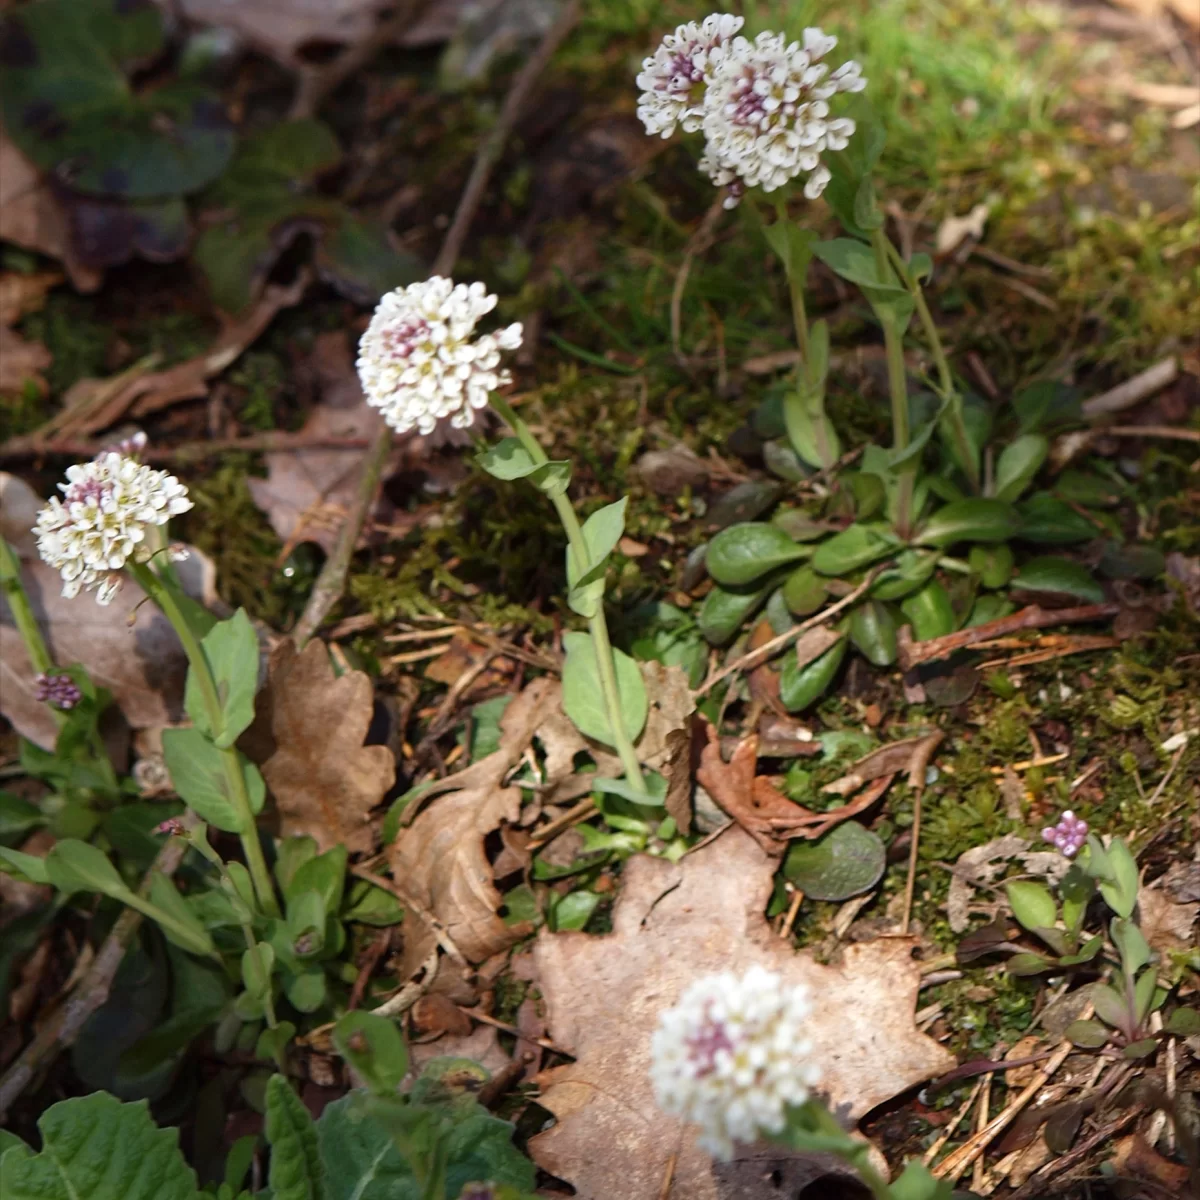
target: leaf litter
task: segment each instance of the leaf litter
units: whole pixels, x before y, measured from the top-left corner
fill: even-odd
[[[275,798],[282,837],[312,836],[322,852],[342,843],[353,853],[371,850],[374,839],[369,817],[395,782],[395,765],[392,751],[383,745],[364,745],[374,710],[372,680],[364,672],[352,670],[338,676],[325,644],[315,640],[298,652],[290,641],[281,642],[272,659],[267,687],[260,693],[255,732],[272,750],[260,754],[263,777]]]
[[[576,1063],[543,1071],[540,1103],[557,1117],[557,1125],[531,1139],[531,1152],[542,1167],[572,1184],[581,1200],[658,1200],[669,1163],[674,1162],[673,1196],[710,1200],[729,1195],[709,1156],[696,1147],[693,1130],[663,1116],[654,1103],[649,1077],[650,1037],[659,1017],[695,978],[717,971],[743,972],[757,963],[813,990],[815,1009],[809,1035],[825,1071],[821,1086],[835,1111],[849,1122],[903,1091],[954,1066],[954,1057],[912,1023],[921,969],[912,956],[915,939],[889,938],[848,946],[839,965],[825,967],[772,934],[764,915],[777,863],[748,833],[733,827],[676,864],[643,854],[627,861],[610,935],[541,932],[533,951],[552,1040],[576,1055]]]

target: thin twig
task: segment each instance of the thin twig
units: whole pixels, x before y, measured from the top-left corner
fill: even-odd
[[[914,793],[913,820],[912,826],[908,869],[901,926],[902,935],[908,935],[913,904],[921,827],[923,794],[926,786],[926,776],[930,759],[945,735],[941,730],[919,741],[915,749],[909,769],[908,782]]]
[[[941,637],[919,642],[912,642],[908,626],[902,626],[898,638],[900,667],[906,672],[921,664],[949,657],[956,651],[1023,630],[1104,619],[1118,614],[1119,605],[1106,603],[1059,609],[1043,609],[1036,605],[1028,606],[1011,615]]]
[[[682,301],[693,262],[697,256],[706,252],[713,242],[717,223],[724,210],[724,193],[718,193],[688,243],[674,283],[670,307],[670,326],[673,352],[677,362],[686,367],[686,359],[682,351],[681,338],[681,319]]]
[[[882,567],[870,573],[861,584],[845,597],[808,619],[766,642],[762,646],[743,655],[704,682],[694,694],[695,699],[701,697],[730,675],[746,670],[751,670],[772,658],[794,641],[807,630],[824,623],[851,606],[873,585]]]
[[[579,19],[581,8],[579,0],[569,0],[554,23],[544,36],[537,49],[515,78],[496,122],[480,147],[454,217],[434,265],[433,274],[448,275],[452,272],[476,212],[481,202],[493,168],[498,160],[523,106],[545,71],[552,57]]]
[[[1171,383],[1177,378],[1179,367],[1176,357],[1169,357],[1148,368],[1114,388],[1085,400],[1081,406],[1084,416],[1091,420],[1128,409]]]
[[[1072,1042],[1064,1041],[1054,1055],[1014,1100],[982,1129],[976,1132],[941,1163],[933,1172],[936,1177],[946,1179],[953,1184],[983,1154],[996,1136],[1010,1125],[1058,1069],[1074,1049]]]
[[[4,1121],[11,1106],[35,1077],[42,1066],[74,1043],[87,1021],[106,1001],[118,969],[143,920],[142,914],[127,907],[118,917],[94,958],[89,969],[66,999],[41,1026],[33,1040],[0,1079],[0,1124]],[[178,868],[189,844],[184,838],[172,837],[163,845],[139,887],[139,895],[147,896],[155,873],[170,879]]]
[[[453,940],[445,926],[427,907],[417,900],[404,888],[393,880],[357,865],[352,865],[350,869],[353,874],[392,894],[409,910],[426,924],[434,934],[438,942],[450,957],[462,967],[470,969],[470,964]]]
[[[492,173],[522,107],[550,59],[580,17],[579,0],[570,0],[535,52],[515,78],[496,123],[479,150],[469,178],[433,268],[434,275],[450,276]],[[384,423],[373,438],[364,456],[360,481],[356,496],[292,635],[300,649],[311,638],[342,595],[350,564],[376,493],[392,444],[392,430]]]

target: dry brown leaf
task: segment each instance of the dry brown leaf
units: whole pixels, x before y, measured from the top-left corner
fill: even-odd
[[[92,395],[104,395],[101,403],[80,403],[78,412],[65,412],[49,428],[62,438],[83,437],[107,428],[127,415],[141,417],[183,400],[201,398],[207,395],[207,381],[227,369],[268,327],[278,312],[299,302],[310,283],[310,275],[302,270],[290,285],[270,285],[244,317],[229,321],[209,349],[202,354],[161,371],[135,372],[128,382],[109,393],[103,386],[107,381],[79,380],[74,386],[83,398]]]
[[[415,1076],[434,1058],[443,1057],[465,1058],[482,1066],[494,1074],[503,1070],[513,1061],[498,1041],[498,1030],[493,1026],[479,1024],[467,1035],[447,1033],[433,1040],[411,1043],[409,1047],[411,1070]]]
[[[844,796],[850,795],[871,781],[886,775],[907,771],[911,773],[913,763],[928,758],[930,752],[941,740],[943,735],[938,732],[888,744],[873,751],[855,763],[847,774],[822,788],[822,792]]]
[[[70,599],[61,596],[61,575],[38,559],[29,538],[16,546],[22,558],[22,579],[35,615],[54,661],[63,666],[82,662],[97,686],[108,689],[132,729],[160,727],[183,718],[182,699],[188,661],[170,624],[153,606],[144,603],[144,592],[127,580],[111,605],[102,608],[89,593]],[[21,735],[48,750],[55,744],[58,727],[46,705],[33,697],[33,669],[6,603],[0,596],[0,711]],[[185,591],[206,607],[215,602],[215,572],[210,562],[196,550],[176,567]],[[4,519],[0,529],[7,538],[10,513],[26,513],[31,505],[41,508],[41,501],[23,484],[0,472],[0,497]]]
[[[63,280],[59,272],[41,272],[30,275],[9,271],[0,274],[0,394],[19,392],[31,381],[43,395],[47,389],[46,381],[40,373],[51,365],[52,357],[44,345],[26,340],[12,327],[21,317],[42,307],[48,291]]]
[[[853,1119],[900,1092],[955,1065],[951,1055],[912,1024],[920,972],[912,956],[914,939],[892,938],[848,946],[840,966],[821,966],[772,935],[763,913],[772,890],[775,860],[740,829],[733,828],[677,864],[642,855],[629,860],[613,915],[613,934],[596,936],[580,933],[540,934],[534,952],[552,1040],[576,1055],[576,1063],[543,1073],[541,1103],[559,1119],[555,1127],[531,1140],[531,1152],[540,1166],[573,1184],[580,1200],[658,1200],[668,1162],[676,1155],[672,1197],[707,1200],[737,1195],[695,1142],[694,1131],[656,1109],[649,1080],[650,1038],[660,1016],[695,978],[723,969],[741,973],[756,963],[811,988],[818,1005],[808,1032],[824,1071],[822,1087],[832,1105]]]
[[[179,0],[179,8],[189,21],[232,29],[261,51],[288,66],[300,62],[300,50],[308,44],[350,46],[370,40],[386,11],[395,8],[394,0],[240,0],[234,5],[225,0]],[[415,18],[397,43],[408,47],[421,46],[445,40],[454,32],[465,0],[441,0],[432,4],[419,4]]]
[[[247,480],[253,500],[266,514],[275,532],[288,544],[311,540],[330,552],[348,511],[354,504],[364,457],[360,449],[312,448],[266,453],[267,478]],[[383,421],[379,410],[367,406],[355,371],[348,338],[344,330],[323,333],[316,337],[311,364],[321,398],[306,420],[300,436],[313,438],[373,438]],[[372,521],[388,518],[391,506],[385,511],[377,504],[370,516]],[[395,468],[387,468],[384,478]]]
[[[994,882],[1010,860],[1019,859],[1026,872],[1040,877],[1054,885],[1065,873],[1071,863],[1056,851],[1029,850],[1029,840],[1011,833],[971,849],[961,855],[953,868],[946,905],[950,927],[954,933],[962,933],[968,928],[971,912],[983,912],[995,917],[997,910],[996,903],[980,905],[975,902],[973,894],[975,888],[986,887]]]
[[[394,757],[386,746],[363,746],[373,713],[373,688],[370,678],[362,671],[349,671],[337,678],[326,646],[318,641],[311,642],[299,653],[290,641],[284,641],[274,655],[264,696],[262,722],[274,741],[273,753],[262,763],[262,773],[276,801],[282,837],[311,835],[323,851],[342,843],[353,853],[369,849],[373,838],[368,823],[370,811],[380,803],[395,780]]]
[[[765,852],[775,855],[783,855],[791,838],[817,839],[835,826],[872,806],[886,791],[895,774],[886,774],[874,779],[857,799],[836,809],[818,813],[788,799],[765,777],[756,775],[758,740],[757,734],[745,737],[738,742],[728,763],[723,762],[717,729],[705,720],[704,731],[707,742],[701,751],[696,780],[716,803],[757,841]],[[915,739],[920,744],[928,739]]]
[[[503,780],[529,744],[547,712],[561,707],[558,681],[546,677],[535,681],[510,702],[500,722],[500,748],[468,769],[444,781],[442,791],[398,835],[391,849],[390,866],[393,877],[440,925],[466,961],[477,965],[528,933],[523,925],[508,926],[497,914],[503,900],[493,881],[493,869],[485,849],[485,839],[503,823],[516,823],[523,799],[520,788],[503,786]],[[426,920],[407,905],[404,924],[405,948],[401,976],[426,958],[436,939]]]
[[[67,219],[52,191],[34,165],[27,160],[0,128],[0,240],[10,242],[62,262],[77,290],[84,292],[94,291],[101,283],[103,273],[79,264],[70,243]]]
[[[1165,958],[1172,952],[1194,947],[1193,929],[1200,910],[1200,903],[1176,903],[1158,886],[1140,887],[1138,898],[1139,926],[1152,948]]]

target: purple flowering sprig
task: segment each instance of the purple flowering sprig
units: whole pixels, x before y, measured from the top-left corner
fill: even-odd
[[[75,681],[69,674],[61,673],[41,672],[34,677],[34,698],[62,711],[68,711],[76,707],[83,698],[83,692]]]
[[[1046,827],[1042,831],[1043,840],[1053,845],[1067,858],[1073,858],[1085,844],[1089,830],[1087,822],[1077,817],[1071,810],[1066,810],[1055,825]]]

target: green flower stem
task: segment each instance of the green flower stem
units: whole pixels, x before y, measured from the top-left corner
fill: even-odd
[[[902,451],[908,447],[910,440],[909,414],[902,331],[892,320],[885,318],[881,320],[884,334],[893,431],[893,442],[895,451]],[[899,474],[895,523],[900,536],[907,537],[911,528],[913,495],[916,477],[916,468],[914,464],[903,468]],[[888,260],[888,241],[881,228],[873,231],[872,240],[878,277],[881,282],[888,280],[892,273]]]
[[[799,1108],[789,1110],[787,1124],[781,1134],[768,1136],[770,1142],[809,1153],[828,1153],[840,1158],[855,1170],[877,1200],[893,1200],[892,1192],[887,1180],[870,1164],[867,1145],[849,1135],[820,1102],[810,1101]]]
[[[930,347],[938,377],[937,391],[940,399],[947,403],[951,429],[960,461],[974,491],[979,493],[980,487],[979,465],[972,450],[963,415],[962,395],[956,388],[942,341],[918,280],[912,279],[909,286],[923,330]],[[887,249],[890,257],[903,278],[908,278],[906,265],[895,246],[888,240]]]
[[[785,259],[783,264],[788,281],[796,339],[801,358],[800,373],[802,378],[810,360],[809,332],[803,292],[804,280],[795,278],[791,262]],[[786,204],[782,199],[776,202],[777,221],[785,224],[789,221]]]
[[[4,539],[0,537],[0,584],[19,633],[24,643],[35,673],[44,674],[51,671],[54,665],[35,618],[20,577],[20,565],[17,555]],[[60,724],[64,718],[63,713],[53,710]]]
[[[214,726],[220,722],[221,706],[217,688],[210,666],[201,646],[175,601],[173,594],[147,565],[130,562],[128,566],[131,575],[169,620],[181,641]],[[246,831],[240,835],[243,850],[259,904],[268,917],[278,918],[281,914],[257,834],[254,814],[240,760],[235,748],[220,749],[230,797],[241,815]]]
[[[617,752],[629,783],[639,792],[645,794],[648,790],[633,745],[626,732],[618,691],[612,647],[602,602],[595,616],[589,619],[589,629],[594,645],[602,694]],[[569,550],[581,576],[587,563],[587,552],[580,522],[566,494],[557,494],[551,499],[567,537]],[[518,439],[534,461],[540,464],[548,461],[548,457],[527,425],[503,399],[493,395],[490,402],[492,407],[513,430]]]

